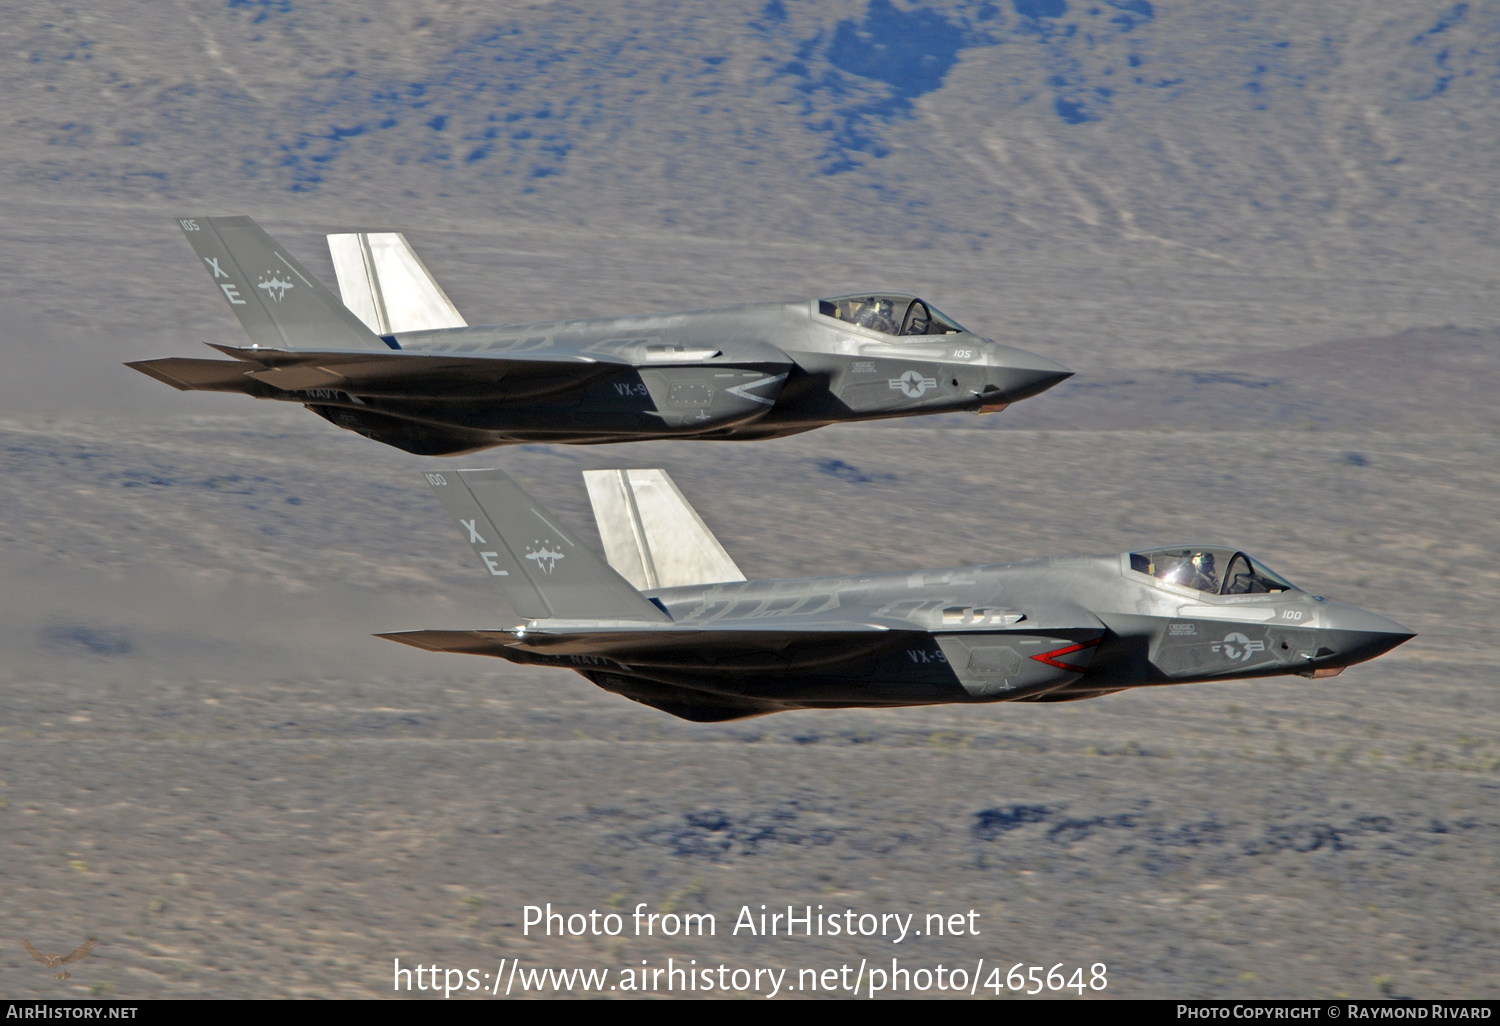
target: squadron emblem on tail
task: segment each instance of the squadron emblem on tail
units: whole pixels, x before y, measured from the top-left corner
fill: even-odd
[[[555,571],[557,561],[565,558],[565,554],[551,548],[552,542],[549,538],[546,542],[539,543],[534,540],[533,545],[541,545],[538,549],[527,551],[525,558],[534,561],[541,570],[550,575]]]
[[[284,299],[287,292],[296,286],[293,282],[281,279],[278,272],[272,271],[267,271],[258,282],[256,287],[265,290],[270,298],[279,303]]]

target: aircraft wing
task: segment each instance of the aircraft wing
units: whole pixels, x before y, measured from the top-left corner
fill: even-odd
[[[262,396],[316,389],[332,389],[374,398],[473,400],[477,398],[519,398],[536,396],[575,387],[591,379],[617,371],[628,363],[612,359],[550,355],[543,358],[514,352],[502,355],[454,355],[396,351],[314,352],[214,347],[236,358],[232,361],[173,357],[125,364],[180,390],[230,391]]]
[[[383,633],[375,636],[434,652],[503,656],[507,650],[519,649],[549,655],[629,655],[634,662],[653,653],[678,654],[688,649],[710,649],[718,651],[783,652],[818,647],[845,649],[851,645],[861,648],[884,644],[901,632],[866,623],[825,621],[809,623],[767,621],[729,629],[677,624],[625,624],[557,625],[499,630],[423,630]]]

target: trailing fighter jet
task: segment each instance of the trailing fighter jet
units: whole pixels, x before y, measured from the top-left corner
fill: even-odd
[[[1109,555],[1037,558],[1014,564],[824,578],[748,581],[662,470],[591,471],[585,475],[608,563],[601,560],[513,480],[499,470],[462,470],[425,475],[523,624],[502,628],[420,630],[378,635],[425,650],[495,656],[515,662],[576,670],[601,688],[686,719],[716,722],[799,708],[885,707],[948,703],[1077,701],[1142,686],[1292,675],[1321,679],[1382,654],[1415,636],[1402,626],[1371,612],[1306,593],[1252,557],[1230,546],[1181,545]]]
[[[178,389],[239,392],[260,398],[300,403],[336,425],[412,453],[447,456],[519,442],[597,443],[666,438],[757,439],[795,434],[832,423],[960,411],[995,412],[1066,379],[1072,373],[1048,359],[976,336],[920,298],[877,294],[680,313],[470,328],[402,236],[395,233],[329,235],[342,302],[248,217],[197,217],[178,221],[213,282],[250,337],[250,346],[212,345],[233,360],[167,358],[127,364]]]

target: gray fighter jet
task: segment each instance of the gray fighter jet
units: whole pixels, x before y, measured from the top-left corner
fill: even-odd
[[[470,328],[400,234],[333,234],[328,238],[343,299],[333,295],[248,217],[197,217],[178,220],[214,284],[251,338],[249,347],[213,345],[233,360],[169,358],[127,364],[181,390],[225,391],[302,404],[336,425],[412,453],[447,456],[518,442],[600,443],[663,438],[759,439],[794,434],[832,423],[960,411],[995,412],[1066,379],[1072,373],[1045,358],[978,337],[917,297],[880,294],[644,316]]]
[[[799,708],[883,707],[949,703],[1076,701],[1143,686],[1290,675],[1321,679],[1387,652],[1415,635],[1402,626],[1371,612],[1306,593],[1252,557],[1230,546],[1178,545],[1110,555],[1037,558],[1014,564],[824,578],[748,581],[662,470],[593,471],[585,474],[608,566],[513,480],[499,470],[463,470],[426,476],[522,623],[504,629],[424,630],[378,635],[429,651],[467,653],[575,670],[605,689],[688,720],[716,722]]]

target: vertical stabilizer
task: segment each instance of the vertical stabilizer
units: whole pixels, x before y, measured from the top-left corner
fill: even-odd
[[[466,327],[466,322],[401,233],[344,233],[327,235],[343,303],[377,334],[387,335],[401,332]]]
[[[556,618],[582,620],[669,622],[669,617],[561,526],[561,522],[509,476],[498,470],[445,471],[425,474],[445,509],[457,520],[469,543],[514,610],[529,619]]]
[[[277,350],[370,350],[389,351],[389,347],[248,216],[225,217],[183,217],[176,220],[218,289],[256,347]]]
[[[738,581],[747,579],[663,469],[620,469],[583,472],[598,527],[610,565],[639,590]]]

